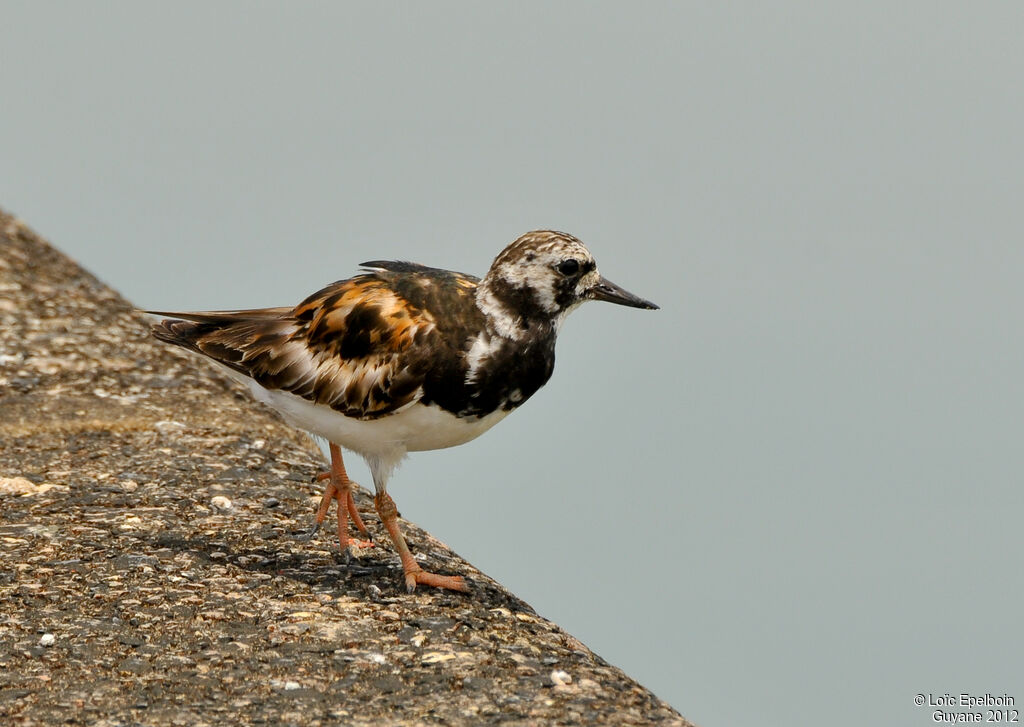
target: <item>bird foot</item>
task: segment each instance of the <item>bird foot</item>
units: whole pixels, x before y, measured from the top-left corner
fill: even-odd
[[[358,531],[372,543],[373,539],[359,513],[353,495],[353,489],[359,486],[350,480],[345,472],[341,458],[340,448],[332,443],[332,470],[316,474],[314,481],[327,481],[328,483],[322,496],[312,529],[306,533],[302,539],[311,539],[325,519],[332,501],[337,502],[337,514],[339,543],[343,552],[351,541],[347,534],[349,517]],[[370,547],[361,545],[357,547]]]
[[[349,548],[353,548],[357,550],[373,547],[377,544],[370,533],[365,533],[367,539],[363,540],[352,538],[345,533],[344,540],[339,533],[339,543],[340,547],[343,552]],[[296,540],[305,542],[313,539],[319,531],[322,523],[315,520],[313,524],[308,530],[297,532],[293,537]]]
[[[358,487],[357,483],[348,480],[343,488],[339,488],[332,480],[325,491],[317,516],[321,522],[325,516],[331,499],[336,500],[339,508],[345,507],[357,529],[368,538],[373,540],[356,507],[352,492],[354,488]],[[332,472],[321,472],[316,476],[315,481],[330,480]]]
[[[419,569],[405,572],[405,580],[407,592],[412,593],[418,584],[462,592],[469,592],[469,588],[462,576],[448,576],[436,574]]]

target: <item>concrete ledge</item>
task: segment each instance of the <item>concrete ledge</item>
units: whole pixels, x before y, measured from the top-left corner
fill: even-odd
[[[690,725],[677,712],[420,529],[404,524],[411,547],[431,570],[465,575],[474,584],[471,596],[422,589],[408,596],[401,587],[401,568],[374,516],[367,521],[380,546],[348,567],[338,561],[330,532],[307,544],[289,536],[307,527],[320,491],[311,478],[325,466],[318,448],[203,362],[149,338],[147,322],[131,305],[14,219],[0,211],[0,576],[0,724],[370,724]],[[359,508],[372,514],[372,502],[363,492]]]

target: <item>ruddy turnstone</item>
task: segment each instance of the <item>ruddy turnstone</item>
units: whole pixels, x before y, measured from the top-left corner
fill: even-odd
[[[390,475],[408,452],[454,447],[480,436],[531,397],[553,374],[555,338],[565,317],[585,300],[600,300],[643,309],[658,308],[601,277],[589,250],[576,237],[556,231],[533,231],[512,242],[497,256],[484,278],[407,262],[379,261],[363,263],[364,273],[329,285],[294,307],[210,312],[152,312],[172,319],[155,323],[152,333],[159,339],[196,352],[215,361],[248,386],[257,399],[279,411],[289,423],[325,438],[330,443],[331,469],[321,477],[329,480],[316,515],[313,533],[325,519],[332,499],[337,501],[338,536],[343,553],[349,547],[348,515],[361,533],[367,533],[354,502],[341,451],[342,446],[364,457],[374,478],[376,509],[401,559],[408,591],[421,584],[461,591],[468,590],[463,578],[425,572],[413,557],[398,526],[396,505],[386,490]]]

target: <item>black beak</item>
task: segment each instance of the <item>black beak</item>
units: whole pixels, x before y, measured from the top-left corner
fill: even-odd
[[[659,306],[630,293],[619,286],[601,277],[597,284],[589,289],[588,295],[591,299],[604,301],[636,308],[656,310]]]

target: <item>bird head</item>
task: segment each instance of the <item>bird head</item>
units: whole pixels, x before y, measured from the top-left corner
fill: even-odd
[[[553,231],[533,231],[525,234],[509,245],[496,257],[478,290],[478,304],[491,318],[504,319],[513,338],[515,328],[526,328],[535,323],[550,323],[557,329],[566,315],[587,300],[602,300],[635,308],[658,309],[657,305],[632,294],[601,276],[593,256],[581,241],[569,234]]]

